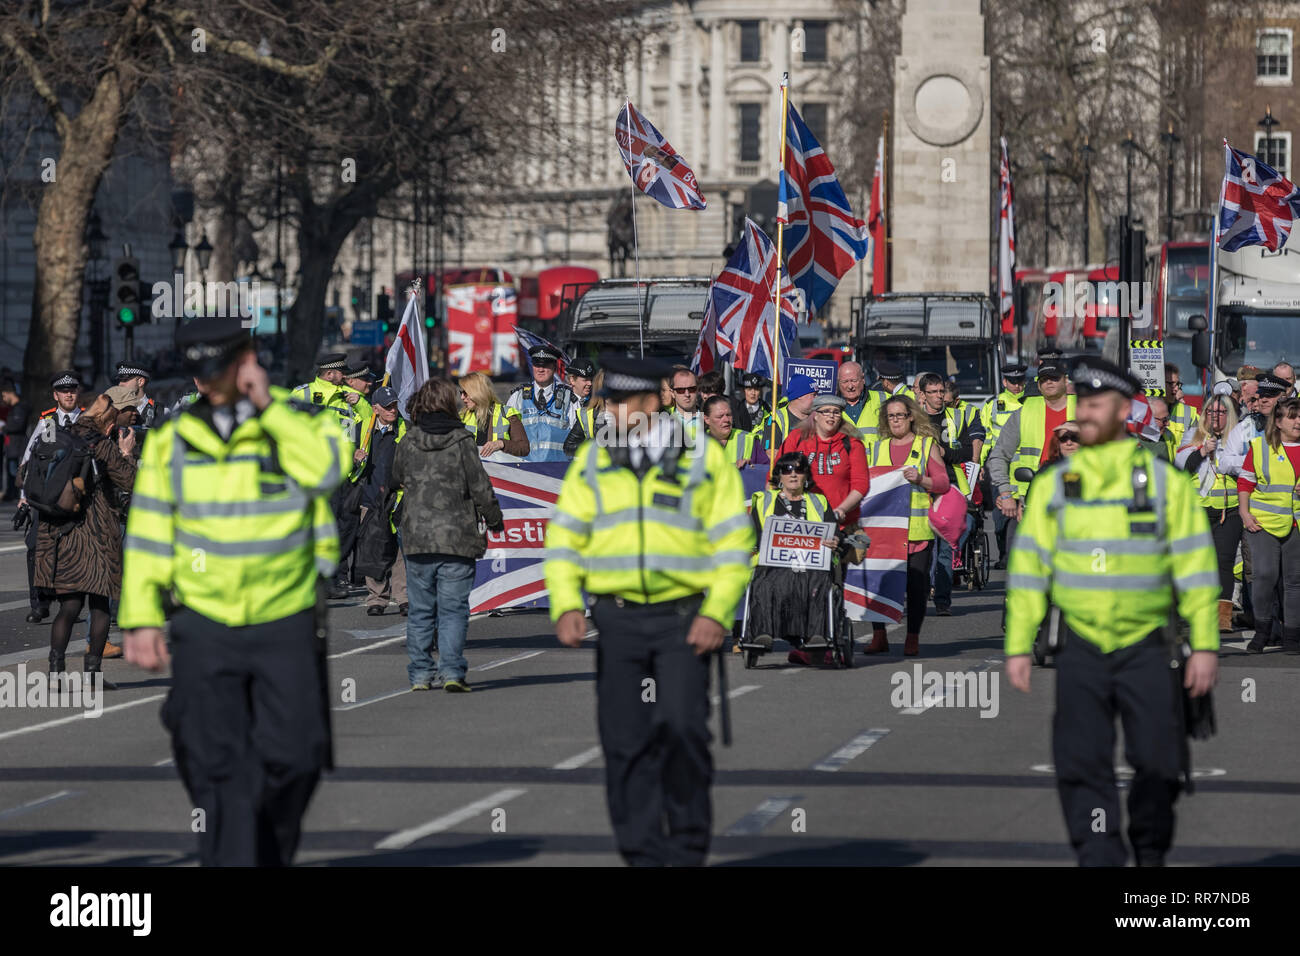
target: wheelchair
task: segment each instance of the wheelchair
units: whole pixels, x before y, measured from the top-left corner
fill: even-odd
[[[960,552],[954,551],[953,583],[954,589],[964,586],[966,590],[982,590],[989,583],[990,565],[990,540],[986,528],[984,511],[982,507],[968,506],[968,515],[973,516],[973,523]]]
[[[837,560],[831,570],[831,585],[826,591],[828,632],[821,641],[814,642],[805,641],[800,648],[809,654],[812,661],[816,663],[818,651],[822,654],[822,664],[830,664],[835,668],[852,668],[854,664],[854,638],[853,623],[848,616],[844,599],[844,567]],[[744,668],[749,669],[756,667],[761,656],[772,651],[755,641],[750,631],[749,613],[751,580],[743,599],[744,614],[740,630],[739,646],[743,654]],[[785,638],[789,635],[774,635],[774,638]]]

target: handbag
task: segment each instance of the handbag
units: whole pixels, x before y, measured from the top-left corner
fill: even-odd
[[[950,485],[947,491],[938,496],[932,496],[928,517],[932,530],[955,548],[966,526],[967,508],[967,499],[955,485]]]

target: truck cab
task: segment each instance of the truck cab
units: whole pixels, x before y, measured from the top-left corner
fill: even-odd
[[[1254,365],[1266,371],[1279,362],[1300,363],[1300,241],[1294,231],[1282,249],[1273,253],[1260,246],[1247,246],[1233,252],[1218,250],[1216,310],[1213,325],[1213,362],[1216,381],[1234,375],[1242,364]]]
[[[642,339],[646,355],[688,366],[694,354],[705,315],[710,283],[710,277],[688,276],[642,279],[616,278],[564,285],[558,324],[558,345],[574,358],[581,357],[597,361],[601,352],[614,350],[637,356]]]

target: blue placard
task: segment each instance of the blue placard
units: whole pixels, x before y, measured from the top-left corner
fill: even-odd
[[[354,345],[373,346],[382,346],[384,341],[384,334],[381,321],[359,321],[352,324],[349,342]]]
[[[788,383],[790,375],[803,374],[812,379],[817,393],[833,394],[836,390],[837,372],[838,364],[832,360],[797,359],[799,360],[786,360],[785,365]]]

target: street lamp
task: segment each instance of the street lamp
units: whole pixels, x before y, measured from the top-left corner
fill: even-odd
[[[1132,186],[1132,170],[1133,156],[1137,143],[1130,128],[1127,138],[1121,144],[1126,151],[1126,221],[1131,222],[1132,218],[1131,208]]]
[[[1161,134],[1161,139],[1167,144],[1166,177],[1166,241],[1170,243],[1173,239],[1173,223],[1174,219],[1173,202],[1174,145],[1181,140],[1174,132],[1172,123],[1170,121],[1167,132]]]
[[[1266,105],[1265,116],[1257,124],[1265,129],[1265,145],[1264,154],[1257,157],[1270,166],[1275,165],[1272,155],[1272,128],[1280,122],[1271,114],[1271,105]]]
[[[1045,151],[1040,154],[1040,159],[1043,163],[1044,169],[1044,268],[1050,267],[1050,178],[1053,171],[1054,157],[1049,153]]]
[[[204,232],[199,243],[196,245],[195,249],[201,273],[205,276],[210,263],[213,248]]]
[[[1082,160],[1084,178],[1083,183],[1083,256],[1081,261],[1086,264],[1089,260],[1090,206],[1090,157],[1094,151],[1090,144],[1087,136],[1080,150]]]

